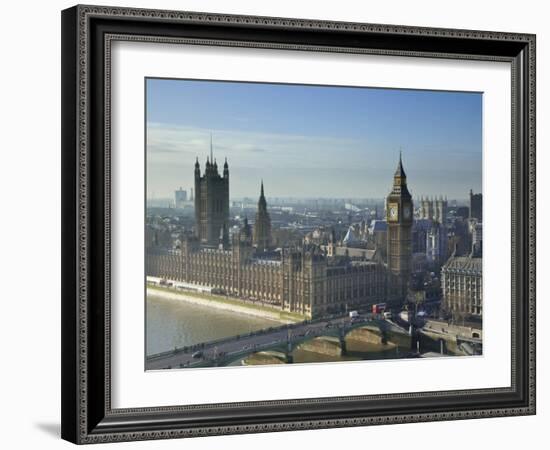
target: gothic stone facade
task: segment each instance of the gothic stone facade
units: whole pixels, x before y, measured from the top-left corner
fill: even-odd
[[[277,253],[267,251],[270,243],[270,221],[262,185],[254,236],[246,218],[243,228],[234,236],[230,249],[226,233],[229,214],[229,172],[226,160],[222,177],[218,173],[217,164],[207,160],[205,174],[201,177],[198,160],[195,167],[196,236],[185,236],[177,249],[171,250],[149,247],[146,252],[146,275],[154,277],[207,286],[235,297],[256,300],[273,305],[284,311],[301,314],[307,317],[317,317],[353,309],[362,309],[381,302],[400,305],[405,298],[411,267],[412,200],[407,188],[405,175],[400,158],[392,192],[388,197],[388,266],[379,259],[354,261],[350,258],[325,254],[318,245],[303,245],[298,248],[286,248]]]
[[[200,166],[197,158],[195,166],[195,208],[196,234],[201,244],[211,246],[217,246],[221,236],[226,238],[227,229],[229,218],[229,171],[227,161],[225,161],[223,175],[218,174],[218,167],[216,161],[211,161],[207,159],[203,176],[201,176]]]
[[[431,198],[426,198],[422,197],[420,201],[419,216],[420,219],[426,219],[430,220],[435,221],[441,224],[445,224],[447,217],[448,204],[447,200],[440,197],[435,199]]]
[[[393,303],[402,303],[406,300],[407,296],[412,264],[412,240],[413,206],[412,197],[408,190],[406,176],[400,155],[398,166],[394,175],[393,188],[386,200],[386,211],[388,227],[387,244],[388,290],[388,300]]]
[[[271,222],[269,214],[267,210],[267,204],[264,193],[263,180],[261,184],[261,189],[255,221],[254,225],[253,238],[254,246],[260,251],[268,250],[271,245]]]
[[[216,288],[228,295],[246,299],[260,300],[286,311],[310,317],[316,317],[371,305],[384,301],[386,292],[386,271],[383,264],[370,261],[351,262],[347,259],[327,257],[317,246],[306,246],[295,249],[284,249],[278,258],[268,258],[266,253],[258,252],[252,245],[252,241],[242,233],[234,240],[230,250],[204,248],[196,238],[186,238],[179,249],[174,251],[148,249],[146,260],[146,275]]]

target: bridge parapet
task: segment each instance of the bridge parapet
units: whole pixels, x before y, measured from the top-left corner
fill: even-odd
[[[400,329],[394,324],[389,324],[380,319],[366,318],[362,320],[351,320],[346,317],[340,317],[335,319],[310,321],[267,329],[188,347],[179,348],[147,357],[147,369],[157,369],[183,367],[226,366],[253,353],[264,351],[279,351],[285,353],[290,360],[295,349],[302,344],[317,338],[337,339],[343,353],[346,353],[346,336],[351,332],[357,329],[363,328],[384,336],[387,331],[397,327],[398,332],[408,337],[406,330]]]

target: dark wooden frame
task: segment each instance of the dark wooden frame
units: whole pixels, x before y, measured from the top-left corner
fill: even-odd
[[[241,16],[89,6],[76,6],[62,12],[62,438],[77,443],[86,443],[334,427],[535,414],[535,35],[523,34]],[[423,393],[299,399],[231,404],[199,405],[112,410],[110,399],[110,225],[110,41],[118,39],[254,47],[330,52],[339,52],[464,59],[509,61],[512,68],[512,386],[505,388],[427,392]]]

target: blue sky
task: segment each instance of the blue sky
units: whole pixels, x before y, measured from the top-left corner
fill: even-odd
[[[445,92],[408,90],[179,80],[147,79],[147,197],[169,197],[177,187],[190,188],[193,183],[193,165],[198,155],[202,167],[209,153],[210,133],[213,137],[214,156],[221,162],[227,156],[231,175],[231,197],[256,196],[262,177],[265,183],[267,196],[370,198],[382,198],[389,192],[400,148],[412,195],[446,195],[450,198],[465,198],[470,189],[481,192],[482,154],[482,95],[478,93]]]

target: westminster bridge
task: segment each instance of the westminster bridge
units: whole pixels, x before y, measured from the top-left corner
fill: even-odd
[[[389,336],[400,336],[408,338],[409,332],[390,321],[385,320],[379,315],[367,314],[359,318],[341,317],[333,317],[284,325],[265,329],[247,334],[229,337],[201,344],[179,348],[164,352],[147,356],[146,361],[146,370],[155,370],[181,368],[226,366],[255,353],[270,351],[285,355],[286,360],[291,362],[292,352],[295,348],[316,338],[331,341],[339,344],[344,354],[346,350],[345,336],[355,329],[365,329],[385,340]]]

